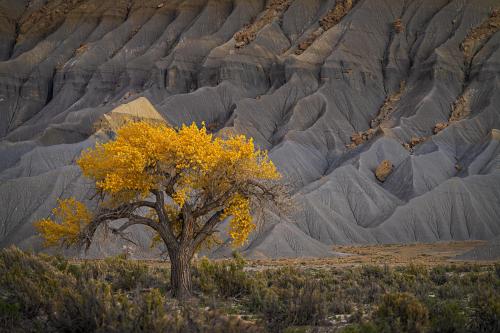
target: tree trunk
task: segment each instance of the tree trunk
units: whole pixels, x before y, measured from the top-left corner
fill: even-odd
[[[180,299],[184,299],[190,296],[192,288],[191,279],[190,263],[192,258],[191,251],[182,248],[178,250],[170,252],[171,270],[171,281],[172,291],[173,297]]]

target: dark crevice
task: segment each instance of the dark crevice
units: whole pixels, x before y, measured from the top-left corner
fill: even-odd
[[[443,6],[439,8],[430,16],[428,20],[427,20],[421,24],[421,25],[426,28],[421,31],[416,31],[416,34],[418,34],[425,35],[426,31],[426,30],[435,17],[453,2],[455,0],[448,0]],[[424,40],[424,38],[418,38],[418,36],[416,36],[416,39],[410,47],[408,52],[411,63],[410,70],[411,71],[415,62],[415,58],[417,51],[420,47],[421,44]]]
[[[223,119],[216,119],[213,124],[213,129],[209,128],[211,124],[207,125],[207,129],[211,130],[211,132],[217,132],[226,127],[230,127],[234,125],[234,119],[235,111],[237,107],[235,103],[232,103],[228,111],[224,114]]]
[[[123,22],[124,22],[128,20],[132,10],[132,0],[129,0],[127,4],[125,17],[124,18]]]
[[[357,0],[339,0],[335,3],[334,7],[327,11],[327,12],[319,21],[319,26],[316,30],[312,32],[306,37],[304,35],[297,40],[303,40],[296,47],[295,54],[299,55],[306,51],[322,34],[339,24],[343,20],[345,16],[347,16],[357,3]],[[290,47],[294,47],[293,45]]]
[[[471,112],[471,103],[474,93],[469,87],[471,80],[471,74],[474,60],[476,56],[484,47],[488,42],[492,36],[500,30],[500,9],[493,9],[490,15],[477,26],[470,30],[460,45],[460,48],[463,53],[464,59],[463,79],[462,84],[462,90],[451,107],[451,111],[448,123],[459,121],[468,117]]]
[[[50,103],[50,102],[53,98],[54,90],[54,78],[56,74],[57,70],[55,68],[52,74],[52,77],[47,81],[48,88],[46,100],[44,106],[45,106]]]
[[[13,40],[9,48],[9,53],[7,59],[11,59],[13,55],[16,44],[20,31],[20,26],[18,21],[16,21],[15,24],[15,32]]]
[[[209,2],[205,2],[204,6],[200,7],[198,12],[190,22],[189,24],[184,27],[182,31],[181,30],[175,39],[171,44],[165,51],[163,58],[167,57],[175,50],[182,38],[185,33],[190,30],[192,26],[196,23],[205,10]],[[160,74],[161,77],[159,82],[160,84],[160,88],[164,89],[168,89],[169,74],[170,68],[168,67],[170,64],[165,68],[161,69]],[[145,89],[152,87],[156,82],[145,83]]]

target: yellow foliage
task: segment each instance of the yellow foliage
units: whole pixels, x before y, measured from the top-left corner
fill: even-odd
[[[244,244],[250,234],[256,227],[254,223],[252,223],[252,217],[250,213],[250,200],[237,193],[229,201],[221,218],[222,220],[228,217],[232,217],[229,223],[229,233],[233,241],[233,246],[240,246]]]
[[[97,189],[103,193],[107,199],[106,205],[114,206],[150,196],[152,190],[164,190],[174,200],[165,207],[175,229],[181,229],[180,212],[184,205],[193,203],[202,198],[217,198],[231,189],[250,180],[275,180],[281,176],[264,151],[256,150],[253,141],[242,135],[230,137],[226,139],[218,138],[207,132],[203,125],[200,129],[194,124],[175,129],[161,123],[131,122],[118,129],[115,140],[97,144],[95,148],[84,151],[77,162],[85,176],[95,181]],[[255,228],[251,221],[249,199],[237,193],[225,207],[224,216],[233,216],[230,225],[230,234],[236,244],[242,244],[250,232]],[[39,229],[46,237],[48,243],[54,243],[59,238],[64,238],[69,242],[79,228],[75,217],[62,217],[62,223],[56,224],[44,219],[38,223]],[[175,176],[175,186],[169,191],[167,184]],[[67,226],[75,225],[70,234]]]
[[[76,243],[81,229],[91,221],[92,215],[84,204],[78,201],[74,198],[68,198],[70,199],[58,200],[58,207],[54,208],[52,212],[57,221],[47,218],[35,222],[35,227],[44,239],[45,246],[54,246],[60,244],[72,245]]]
[[[148,194],[149,190],[159,188],[162,178],[162,172],[181,174],[176,191],[172,196],[180,207],[188,200],[191,191],[209,186],[216,191],[221,191],[232,185],[225,180],[256,178],[263,179],[277,179],[279,174],[265,152],[255,150],[252,139],[248,140],[243,136],[235,136],[225,140],[217,138],[206,132],[205,127],[199,128],[194,124],[181,127],[178,131],[163,124],[152,124],[144,122],[133,122],[125,125],[117,131],[116,140],[101,144],[83,153],[78,162],[85,176],[94,179],[98,188],[109,194],[116,196],[127,194],[129,198]]]

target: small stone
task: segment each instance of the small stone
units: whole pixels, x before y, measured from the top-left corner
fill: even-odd
[[[388,176],[389,176],[393,169],[393,164],[388,160],[383,160],[376,169],[375,171],[375,175],[377,179],[381,182],[384,182]]]
[[[400,32],[404,31],[404,26],[401,19],[399,17],[397,20],[393,22],[393,27],[397,34],[398,33],[402,33]]]
[[[355,145],[359,145],[363,143],[364,142],[362,134],[358,133],[353,133],[355,134],[351,135],[351,140]]]
[[[298,49],[301,50],[306,50],[310,44],[306,41],[307,42],[303,42],[298,45]]]
[[[418,145],[425,141],[428,138],[424,137],[412,137],[409,144],[411,148],[413,148]]]
[[[438,133],[447,127],[448,127],[448,123],[440,122],[441,123],[437,123],[434,128],[433,133],[436,134]]]

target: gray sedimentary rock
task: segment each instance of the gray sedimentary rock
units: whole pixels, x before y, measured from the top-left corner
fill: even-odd
[[[292,186],[298,209],[289,217],[272,216],[242,251],[253,257],[329,256],[331,244],[433,241],[455,239],[490,239],[500,234],[500,31],[498,20],[498,0],[382,0],[356,1],[329,25],[320,27],[320,20],[330,14],[340,0],[132,0],[30,1],[2,0],[0,10],[0,246],[15,244],[40,249],[31,222],[48,215],[57,198],[73,195],[89,201],[91,188],[73,163],[82,150],[107,137],[96,129],[95,123],[118,106],[141,97],[148,98],[164,119],[173,125],[205,121],[212,131],[231,130],[251,136],[260,147],[265,148]],[[382,184],[376,180],[374,172],[384,159],[392,162],[394,168]],[[240,31],[256,32],[244,45],[237,45],[233,36]],[[121,246],[95,247],[93,255],[111,253]],[[351,137],[356,133],[370,133],[353,145]],[[221,248],[214,253],[228,253]]]

